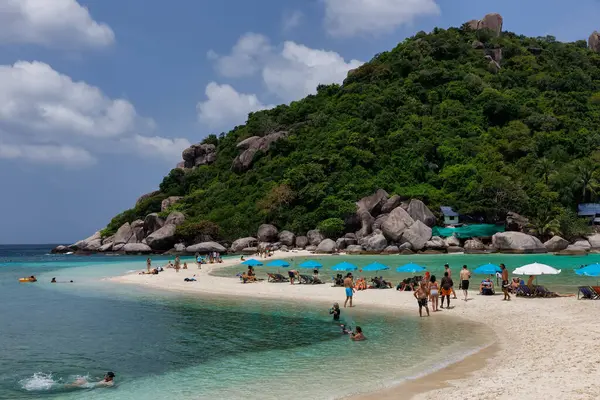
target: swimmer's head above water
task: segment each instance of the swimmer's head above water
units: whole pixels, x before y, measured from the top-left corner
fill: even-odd
[[[110,382],[113,381],[115,376],[114,372],[108,371],[110,372],[107,372],[104,378],[105,383],[106,382]]]

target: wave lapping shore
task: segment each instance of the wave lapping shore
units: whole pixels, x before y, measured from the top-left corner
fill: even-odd
[[[501,301],[502,296],[479,296],[472,290],[468,303],[458,299],[452,301],[453,308],[439,313],[486,325],[496,334],[495,352],[485,351],[476,361],[471,357],[460,363],[471,363],[480,368],[456,379],[456,374],[435,374],[421,379],[443,380],[452,379],[445,385],[403,385],[386,389],[358,399],[390,399],[411,394],[417,399],[459,398],[464,399],[503,399],[516,398],[539,399],[598,399],[596,382],[600,367],[600,357],[596,350],[600,335],[600,302],[579,300],[575,298],[531,299],[513,297],[509,302]],[[199,271],[194,264],[178,273],[170,269],[156,275],[139,275],[135,273],[109,279],[114,282],[194,294],[236,296],[291,301],[344,302],[344,290],[326,285],[296,285],[261,282],[242,285],[239,279],[213,276],[209,273],[216,269],[239,264],[239,259],[226,259],[222,264],[204,265]],[[369,290],[358,292],[355,296],[356,308],[369,307],[392,308],[417,313],[417,304],[411,292],[398,292],[394,290]],[[276,252],[272,259],[307,257],[311,255],[307,250],[292,253]],[[431,317],[423,319],[423,323],[434,324],[438,313],[432,313]],[[195,276],[197,282],[185,282],[183,278]]]

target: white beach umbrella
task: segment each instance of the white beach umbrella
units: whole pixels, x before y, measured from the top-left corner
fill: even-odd
[[[541,275],[555,275],[560,274],[561,270],[559,270],[547,265],[538,263],[531,264],[525,265],[514,270],[512,274],[521,275],[532,275],[536,276]]]

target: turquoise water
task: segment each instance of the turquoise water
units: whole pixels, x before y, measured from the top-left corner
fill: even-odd
[[[456,279],[462,266],[466,265],[472,270],[481,265],[489,263],[497,264],[504,263],[511,274],[514,269],[523,265],[537,262],[546,264],[561,270],[561,274],[557,275],[538,276],[538,284],[547,286],[552,290],[576,294],[578,285],[587,284],[595,284],[599,279],[588,277],[581,277],[574,272],[576,268],[593,263],[600,263],[600,254],[591,254],[584,256],[558,256],[547,254],[514,255],[502,254],[440,254],[442,255],[378,256],[316,256],[309,259],[319,260],[324,266],[320,271],[320,277],[329,280],[339,272],[331,271],[331,267],[343,261],[347,261],[354,264],[359,268],[374,262],[379,262],[390,267],[390,270],[377,272],[379,273],[357,271],[353,275],[366,277],[381,276],[392,281],[394,285],[403,279],[413,275],[404,273],[405,274],[395,272],[396,267],[411,263],[425,266],[430,273],[437,276],[438,280],[443,276],[444,270],[443,265],[448,263]],[[234,266],[218,270],[212,273],[219,276],[232,276],[244,270],[243,266]],[[255,271],[259,277],[266,277],[266,273],[276,271],[285,272],[285,268],[263,267],[256,267]],[[304,270],[297,266],[305,260],[290,258],[289,261],[292,267],[311,275],[313,270]],[[476,282],[478,278],[485,279],[485,275],[479,276],[475,275],[471,281]],[[520,277],[526,280],[529,277]]]
[[[3,311],[0,315],[0,398],[5,399],[279,399],[328,399],[378,389],[431,370],[458,359],[488,343],[492,335],[483,326],[469,324],[443,316],[423,320],[411,313],[344,310],[342,316],[345,323],[362,326],[369,340],[358,343],[350,342],[328,315],[327,306],[241,299],[191,297],[175,293],[154,292],[103,281],[98,278],[119,275],[127,271],[144,268],[146,258],[96,256],[91,258],[46,255],[47,248],[17,249],[0,247],[0,299]],[[117,373],[116,387],[68,389],[64,386],[81,376],[92,382],[98,381],[108,369]],[[17,278],[34,274],[39,278],[37,283],[19,283]],[[50,284],[52,276],[62,283]]]

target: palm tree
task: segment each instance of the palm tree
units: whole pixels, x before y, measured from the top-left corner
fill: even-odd
[[[597,174],[592,164],[589,160],[585,160],[578,163],[575,168],[576,177],[575,181],[578,186],[582,191],[582,201],[585,202],[588,200],[588,195],[595,194],[598,186]]]
[[[544,157],[537,160],[536,167],[535,167],[538,173],[543,177],[544,181],[545,184],[548,185],[549,177],[553,174],[555,170],[555,166],[553,161]]]

